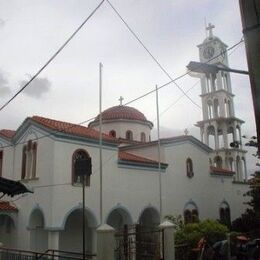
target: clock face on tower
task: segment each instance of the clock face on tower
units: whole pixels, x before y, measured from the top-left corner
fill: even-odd
[[[205,47],[205,48],[203,52],[203,56],[205,59],[209,59],[213,57],[214,53],[214,48],[212,46],[209,46]]]

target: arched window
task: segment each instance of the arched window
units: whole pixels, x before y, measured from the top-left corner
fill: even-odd
[[[83,182],[83,176],[79,174],[76,169],[76,165],[78,165],[80,160],[81,161],[88,160],[90,157],[88,153],[84,150],[77,150],[73,153],[72,160],[72,184],[82,184]],[[86,186],[90,186],[90,175],[91,173],[85,175],[85,184]],[[91,169],[91,165],[90,164],[89,169]]]
[[[116,137],[116,131],[114,130],[112,130],[109,132],[109,136],[114,137]]]
[[[190,223],[192,223],[192,218],[191,211],[187,209],[187,210],[184,211],[184,220],[185,224]]]
[[[216,156],[214,159],[214,166],[217,168],[222,168],[223,167],[222,162],[222,158],[220,156]]]
[[[31,179],[36,178],[36,172],[37,154],[37,142],[32,142],[32,140],[29,140],[25,146],[23,147],[22,156],[22,168],[21,179]]]
[[[132,131],[128,130],[126,133],[126,139],[129,140],[133,140],[133,135]]]
[[[0,177],[2,176],[2,172],[3,158],[3,151],[0,151]]]
[[[186,161],[186,173],[189,178],[192,178],[194,176],[193,167],[193,163],[191,159],[189,157]]]
[[[184,220],[185,224],[191,223],[195,223],[198,222],[199,218],[198,217],[198,213],[197,209],[186,209],[184,212]]]
[[[142,132],[141,135],[141,142],[146,142],[146,136],[144,132]]]
[[[230,211],[229,205],[226,203],[222,203],[219,209],[219,211],[220,223],[221,223],[227,226],[228,227],[230,227],[231,224]]]

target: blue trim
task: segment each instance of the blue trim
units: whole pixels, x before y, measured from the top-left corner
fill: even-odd
[[[60,228],[63,230],[65,229],[65,227],[67,220],[71,213],[77,210],[82,209],[82,205],[79,205],[75,206],[68,211],[65,215],[63,219],[63,220],[62,224]],[[95,214],[94,213],[90,208],[86,207],[85,206],[85,211],[86,211],[90,214],[93,219],[95,223],[92,224],[94,224],[93,226],[97,227],[98,225],[97,219]]]
[[[141,163],[132,161],[118,160],[118,164],[125,165],[130,165],[140,167],[152,168],[156,168],[158,171],[158,163]],[[161,164],[161,170],[165,170],[168,166],[168,164],[162,163]]]
[[[129,216],[130,220],[131,223],[129,224],[133,224],[133,220],[129,210],[125,207],[120,204],[117,205],[111,208],[105,219],[105,222],[106,224],[111,213],[115,210],[120,210],[120,209],[124,211]]]
[[[159,211],[156,207],[151,205],[152,204],[149,204],[143,208],[140,213],[138,219],[138,223],[140,223],[140,219],[145,210],[149,209],[153,209],[156,213],[157,215],[158,213],[158,217],[160,221],[160,215]]]
[[[188,207],[189,205],[193,205],[197,211],[199,216],[199,209],[196,203],[191,199],[189,201],[185,203],[183,210],[183,214],[184,212]]]
[[[48,133],[49,133],[49,137],[53,137],[65,139],[80,141],[87,142],[99,145],[99,139],[89,138],[82,136],[73,135],[73,134],[64,133],[60,131],[56,131],[44,126],[39,123],[35,122],[30,118],[29,117],[24,120],[24,121],[17,130],[15,135],[12,139],[12,143],[16,144],[15,143],[15,141],[20,139],[24,134],[30,126],[32,126]],[[111,142],[103,140],[103,144],[104,146],[117,147],[119,143],[115,141],[116,142],[111,141]]]
[[[136,166],[133,166],[125,164],[119,164],[118,167],[119,168],[129,169],[142,170],[153,172],[158,172],[158,167],[156,168],[152,167],[138,166],[140,165]],[[165,173],[166,171],[163,169],[161,169],[161,172]]]
[[[225,204],[230,210],[230,206],[228,202],[227,202],[224,198],[220,204],[219,203],[219,208],[221,208],[221,205]]]
[[[43,219],[44,229],[46,224],[45,219],[45,217],[43,209],[38,205],[40,204],[36,204],[32,209],[29,215],[27,226],[27,229],[31,229],[30,225],[31,217],[34,211],[40,210],[39,211],[41,212]]]
[[[99,144],[99,140],[97,139],[85,137],[83,137],[71,134],[71,135],[64,133],[56,132],[51,135],[55,136],[57,138],[67,139],[70,140],[81,141],[90,143],[95,144],[98,146]],[[111,142],[102,140],[102,146],[118,147],[118,143]]]

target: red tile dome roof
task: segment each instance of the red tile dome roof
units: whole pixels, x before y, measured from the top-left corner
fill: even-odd
[[[118,106],[116,106],[109,108],[102,112],[102,120],[112,120],[121,119],[130,120],[147,121],[147,120],[143,113],[132,107],[120,105]],[[95,122],[99,120],[99,115],[95,118],[94,122]]]

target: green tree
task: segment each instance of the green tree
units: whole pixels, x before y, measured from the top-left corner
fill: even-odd
[[[242,214],[239,218],[235,219],[232,223],[232,230],[243,232],[253,231],[258,230],[260,229],[260,171],[256,171],[252,176],[253,177],[249,180],[250,186],[250,190],[243,195],[251,198],[250,199],[249,201],[244,204],[246,204],[250,206],[251,207],[246,210],[246,212]],[[244,145],[259,148],[259,144],[257,138],[254,136]],[[260,159],[260,151],[258,148],[255,154],[252,155]],[[258,162],[256,166],[260,166]]]
[[[222,240],[226,238],[226,233],[228,232],[228,228],[224,225],[220,224],[218,221],[214,220],[204,220],[197,223],[192,223],[184,225],[183,227],[176,231],[175,237],[176,243],[177,244],[181,244],[185,243],[189,245],[192,248],[196,246],[198,242],[201,238],[205,238],[209,244],[213,245],[216,241]]]

